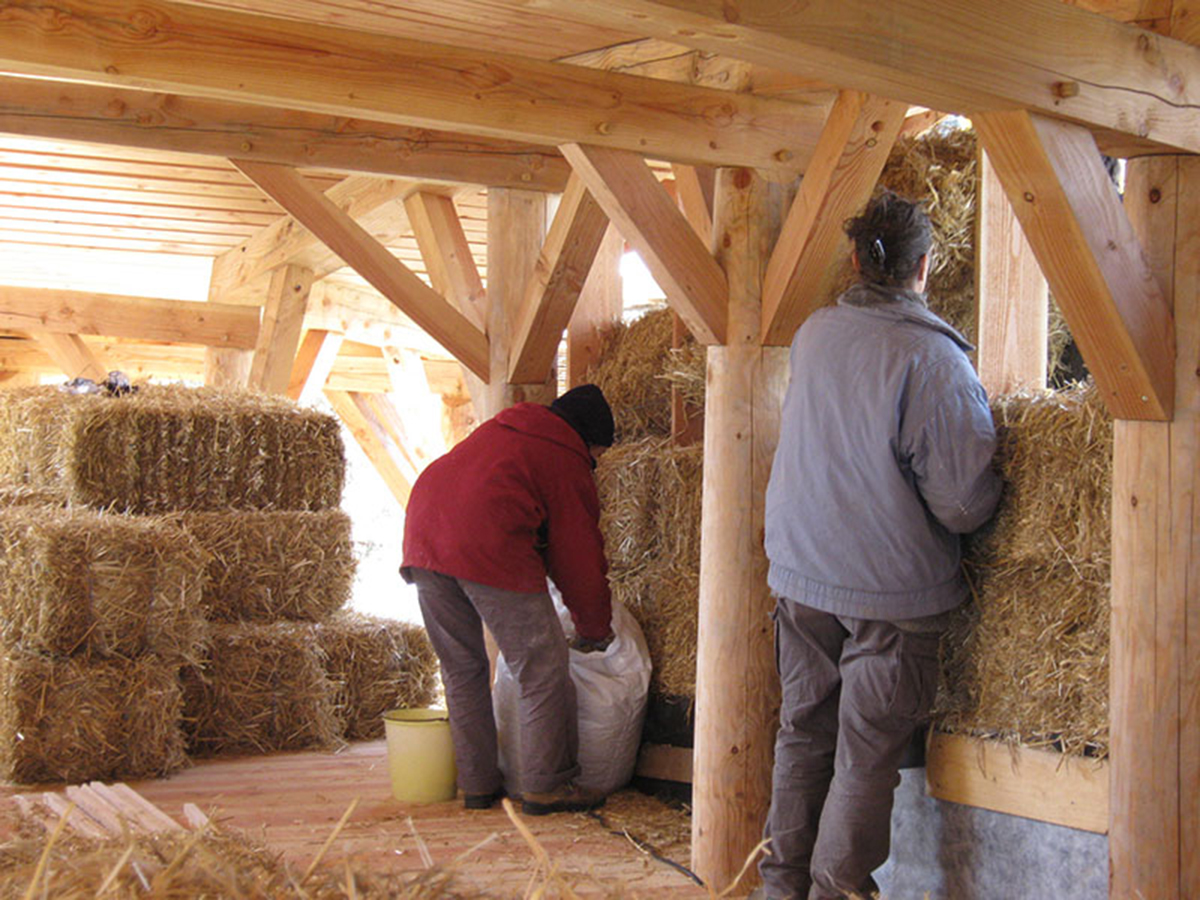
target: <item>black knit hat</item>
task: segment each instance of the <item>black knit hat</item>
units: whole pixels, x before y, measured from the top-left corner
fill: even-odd
[[[593,384],[584,384],[570,390],[560,396],[551,403],[549,408],[571,425],[589,446],[609,447],[613,444],[615,426],[611,409],[600,388]]]

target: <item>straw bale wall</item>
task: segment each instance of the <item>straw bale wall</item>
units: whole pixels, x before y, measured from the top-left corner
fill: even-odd
[[[338,688],[336,704],[346,712],[345,738],[352,740],[367,740],[382,737],[384,732],[383,713],[396,708],[423,708],[432,705],[438,691],[439,675],[438,661],[424,628],[405,622],[344,612],[317,625],[317,637],[325,658],[325,667],[329,678]]]
[[[219,622],[295,620],[319,621],[341,609],[350,598],[355,565],[349,517],[339,509],[316,511],[257,511],[235,510],[181,514],[176,519],[208,556],[200,604],[209,620]]]
[[[339,505],[344,479],[344,451],[336,418],[298,407],[287,399],[257,393],[176,386],[143,386],[135,393],[119,396],[70,394],[51,386],[0,390],[0,481],[62,489],[74,503],[138,513],[153,513],[185,510],[264,509],[320,510]]]
[[[49,781],[79,782],[87,780],[158,776],[186,765],[183,736],[178,725],[182,706],[177,662],[166,661],[149,654],[130,659],[95,659],[60,657],[9,646],[0,655],[0,779],[22,783]]]
[[[305,623],[275,623],[213,624],[209,655],[202,666],[186,667],[182,673],[184,700],[183,725],[189,751],[199,757],[230,753],[266,752],[337,746],[345,727],[344,711],[336,705],[337,687],[327,676],[315,626]]]

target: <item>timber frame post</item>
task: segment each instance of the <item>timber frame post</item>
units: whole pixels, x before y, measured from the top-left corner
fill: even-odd
[[[781,191],[746,169],[721,169],[717,179],[713,239],[729,285],[728,343],[707,348],[708,384],[705,411],[705,454],[700,574],[700,607],[697,664],[695,767],[692,860],[695,871],[718,892],[731,883],[759,842],[771,792],[772,760],[778,701],[763,535],[765,489],[778,436],[779,413],[786,376],[787,349],[761,345],[761,278],[782,217]]]
[[[1200,708],[1200,559],[1200,508],[1195,503],[1200,445],[1200,192],[1200,161],[1194,158],[1160,157],[1129,162],[1125,205],[1165,296],[1173,302],[1176,343],[1173,419],[1163,422],[1117,420],[1114,438],[1112,632],[1110,685],[1111,761],[1109,844],[1111,898],[1200,896],[1200,739],[1196,724]]]

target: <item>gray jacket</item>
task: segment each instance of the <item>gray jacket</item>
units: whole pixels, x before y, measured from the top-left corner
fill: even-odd
[[[992,515],[1002,484],[990,465],[997,444],[987,397],[965,352],[972,347],[960,334],[927,309],[921,296],[906,290],[859,285],[844,293],[836,306],[817,310],[796,333],[790,352],[791,379],[782,408],[781,433],[766,494],[765,547],[770,562],[769,583],[776,594],[837,615],[882,620],[910,619],[945,612],[966,599],[967,590],[960,566],[959,534],[975,530]]]

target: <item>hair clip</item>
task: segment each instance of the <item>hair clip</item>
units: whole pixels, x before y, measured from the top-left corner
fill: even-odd
[[[882,265],[886,258],[886,251],[881,239],[876,237],[869,248],[869,254],[873,262],[878,265]]]

